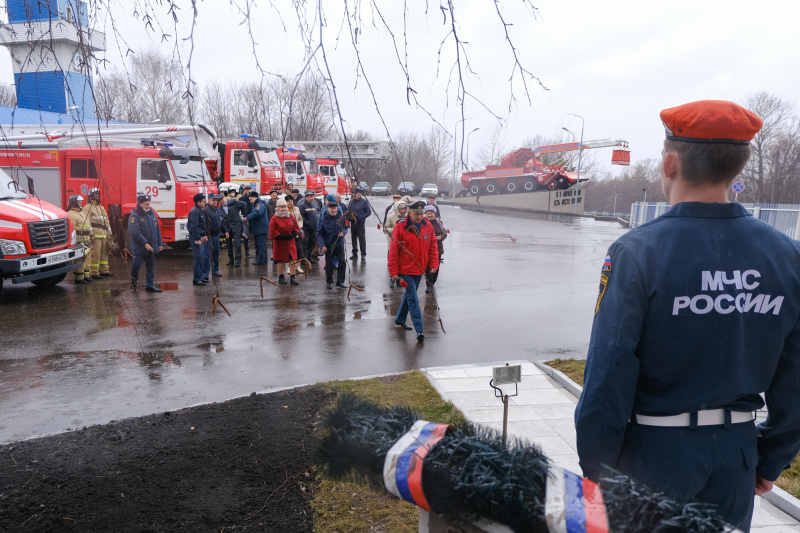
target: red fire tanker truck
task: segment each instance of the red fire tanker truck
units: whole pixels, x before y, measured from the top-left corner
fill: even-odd
[[[70,195],[79,194],[87,199],[89,189],[98,188],[101,192],[101,202],[108,212],[114,234],[119,238],[124,234],[128,216],[136,207],[136,198],[139,193],[151,194],[152,206],[159,216],[162,235],[165,242],[188,241],[186,227],[189,211],[193,206],[192,197],[199,192],[208,193],[213,184],[203,159],[208,155],[199,149],[167,146],[155,146],[135,148],[107,146],[93,146],[60,147],[55,143],[32,144],[18,143],[14,147],[0,150],[0,167],[8,173],[13,181],[23,187],[28,177],[34,178],[41,197],[64,208]]]
[[[63,280],[68,272],[81,268],[84,255],[83,245],[77,245],[77,236],[67,214],[56,206],[28,194],[5,172],[0,171],[0,290],[5,279],[9,279],[14,283],[31,282],[40,286],[52,286]],[[29,189],[34,189],[32,178],[27,184]]]

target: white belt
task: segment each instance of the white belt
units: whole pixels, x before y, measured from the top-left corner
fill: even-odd
[[[637,424],[650,426],[673,427],[690,427],[692,413],[683,413],[678,415],[666,416],[652,416],[637,414],[635,416]],[[697,426],[722,425],[726,424],[724,409],[716,409],[712,410],[701,410],[697,412]],[[755,417],[753,412],[729,411],[730,415],[731,423],[737,423],[752,422]]]

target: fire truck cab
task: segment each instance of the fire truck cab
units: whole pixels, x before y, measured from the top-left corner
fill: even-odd
[[[77,245],[77,235],[66,213],[54,205],[27,194],[7,173],[0,170],[0,290],[5,279],[10,279],[14,283],[31,282],[39,286],[52,286],[62,281],[69,272],[82,267],[84,252],[83,245]],[[28,183],[28,188],[33,188],[33,178]]]
[[[222,169],[216,168],[219,183],[226,182],[233,183],[242,186],[247,184],[262,195],[267,195],[273,190],[283,193],[287,188],[283,167],[276,151],[277,145],[269,141],[258,140],[247,134],[243,134],[242,139],[217,143],[216,147],[220,155],[219,163],[212,162],[212,174],[218,164]]]

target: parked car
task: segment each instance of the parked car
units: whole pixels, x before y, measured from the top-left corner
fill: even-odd
[[[389,196],[391,193],[391,186],[389,182],[381,181],[383,182],[376,182],[371,189],[371,194],[377,196],[379,195],[384,196]]]
[[[370,193],[370,188],[367,182],[363,181],[358,183],[358,187],[362,189],[364,195],[369,195]]]
[[[420,191],[420,195],[424,197],[434,196],[438,196],[439,192],[438,186],[433,183],[427,183],[422,186]]]
[[[403,195],[414,195],[416,192],[416,187],[414,183],[409,181],[404,181],[399,184],[397,188],[397,193]]]

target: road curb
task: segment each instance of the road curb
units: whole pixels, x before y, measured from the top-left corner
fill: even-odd
[[[533,362],[534,365],[541,370],[546,373],[553,379],[561,385],[576,398],[580,398],[583,388],[564,374],[559,371],[540,362]]]

